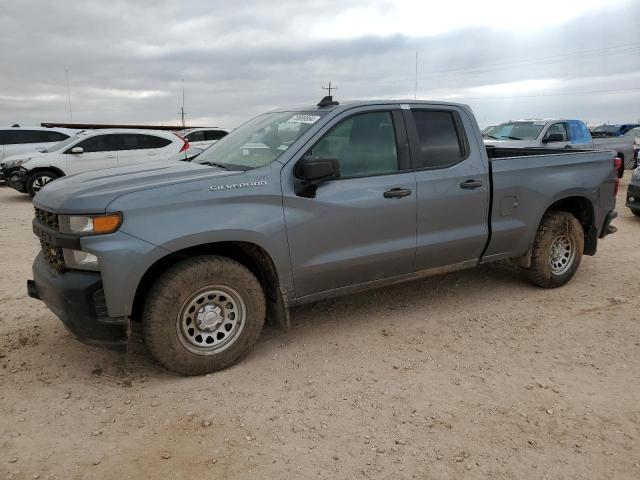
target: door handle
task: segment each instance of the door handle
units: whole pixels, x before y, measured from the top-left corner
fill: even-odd
[[[394,188],[392,189],[384,192],[383,196],[385,197],[383,198],[400,198],[405,197],[411,195],[412,191],[411,189],[398,188]]]
[[[157,152],[148,152],[147,155],[156,155],[159,153]]]
[[[475,189],[480,187],[484,184],[480,181],[474,180],[468,180],[460,184],[460,188],[470,190]]]
[[[115,158],[115,155],[106,155],[105,158]]]

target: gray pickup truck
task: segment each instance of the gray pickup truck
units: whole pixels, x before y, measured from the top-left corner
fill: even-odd
[[[197,157],[196,162],[125,167],[74,175],[54,181],[35,196],[33,229],[43,247],[33,263],[34,279],[27,282],[29,295],[42,300],[81,341],[115,347],[127,344],[132,325],[138,322],[149,350],[164,367],[182,374],[200,374],[226,368],[247,353],[256,341],[266,320],[288,329],[290,307],[395,282],[472,267],[497,260],[512,259],[536,285],[549,289],[563,285],[575,274],[583,254],[595,255],[598,241],[612,231],[617,185],[612,152],[486,148],[470,108],[460,104],[416,101],[366,101],[339,105],[328,97],[315,106],[272,112],[253,118]]]

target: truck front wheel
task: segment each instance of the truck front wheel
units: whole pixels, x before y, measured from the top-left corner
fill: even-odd
[[[529,278],[534,284],[544,288],[555,288],[564,285],[572,278],[579,266],[582,257],[584,246],[584,235],[582,225],[572,214],[562,211],[553,211],[545,214],[536,234],[532,251],[531,266],[528,272]]]
[[[167,369],[183,375],[199,375],[223,369],[235,363],[249,352],[257,340],[264,324],[266,313],[266,307],[264,293],[256,277],[244,265],[225,257],[207,255],[187,259],[169,268],[153,285],[146,299],[142,317],[144,339],[152,355]]]

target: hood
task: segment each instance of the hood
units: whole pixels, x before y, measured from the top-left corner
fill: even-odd
[[[61,178],[49,184],[37,194],[33,201],[34,205],[40,208],[58,213],[102,213],[111,202],[122,195],[137,191],[166,186],[172,184],[224,176],[239,175],[242,171],[227,171],[219,168],[203,165],[184,162],[165,162],[112,168],[83,173]]]
[[[508,139],[502,140],[488,138],[484,138],[484,144],[487,146],[494,146],[498,148],[519,148],[536,147],[540,147],[536,140],[512,140]]]
[[[47,155],[47,153],[36,151],[29,152],[25,152],[4,157],[0,162],[0,166],[10,161],[21,159],[32,158]]]

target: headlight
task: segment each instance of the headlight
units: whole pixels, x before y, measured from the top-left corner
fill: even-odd
[[[96,271],[99,271],[99,264],[97,256],[93,254],[77,250],[67,249],[63,249],[63,252],[65,264],[68,268],[73,269]]]
[[[95,235],[112,233],[118,230],[122,222],[122,216],[120,212],[103,215],[59,215],[59,224],[61,233],[80,235]]]
[[[2,166],[6,168],[13,168],[21,165],[30,160],[32,158],[25,158],[21,159],[11,160],[3,163]]]

